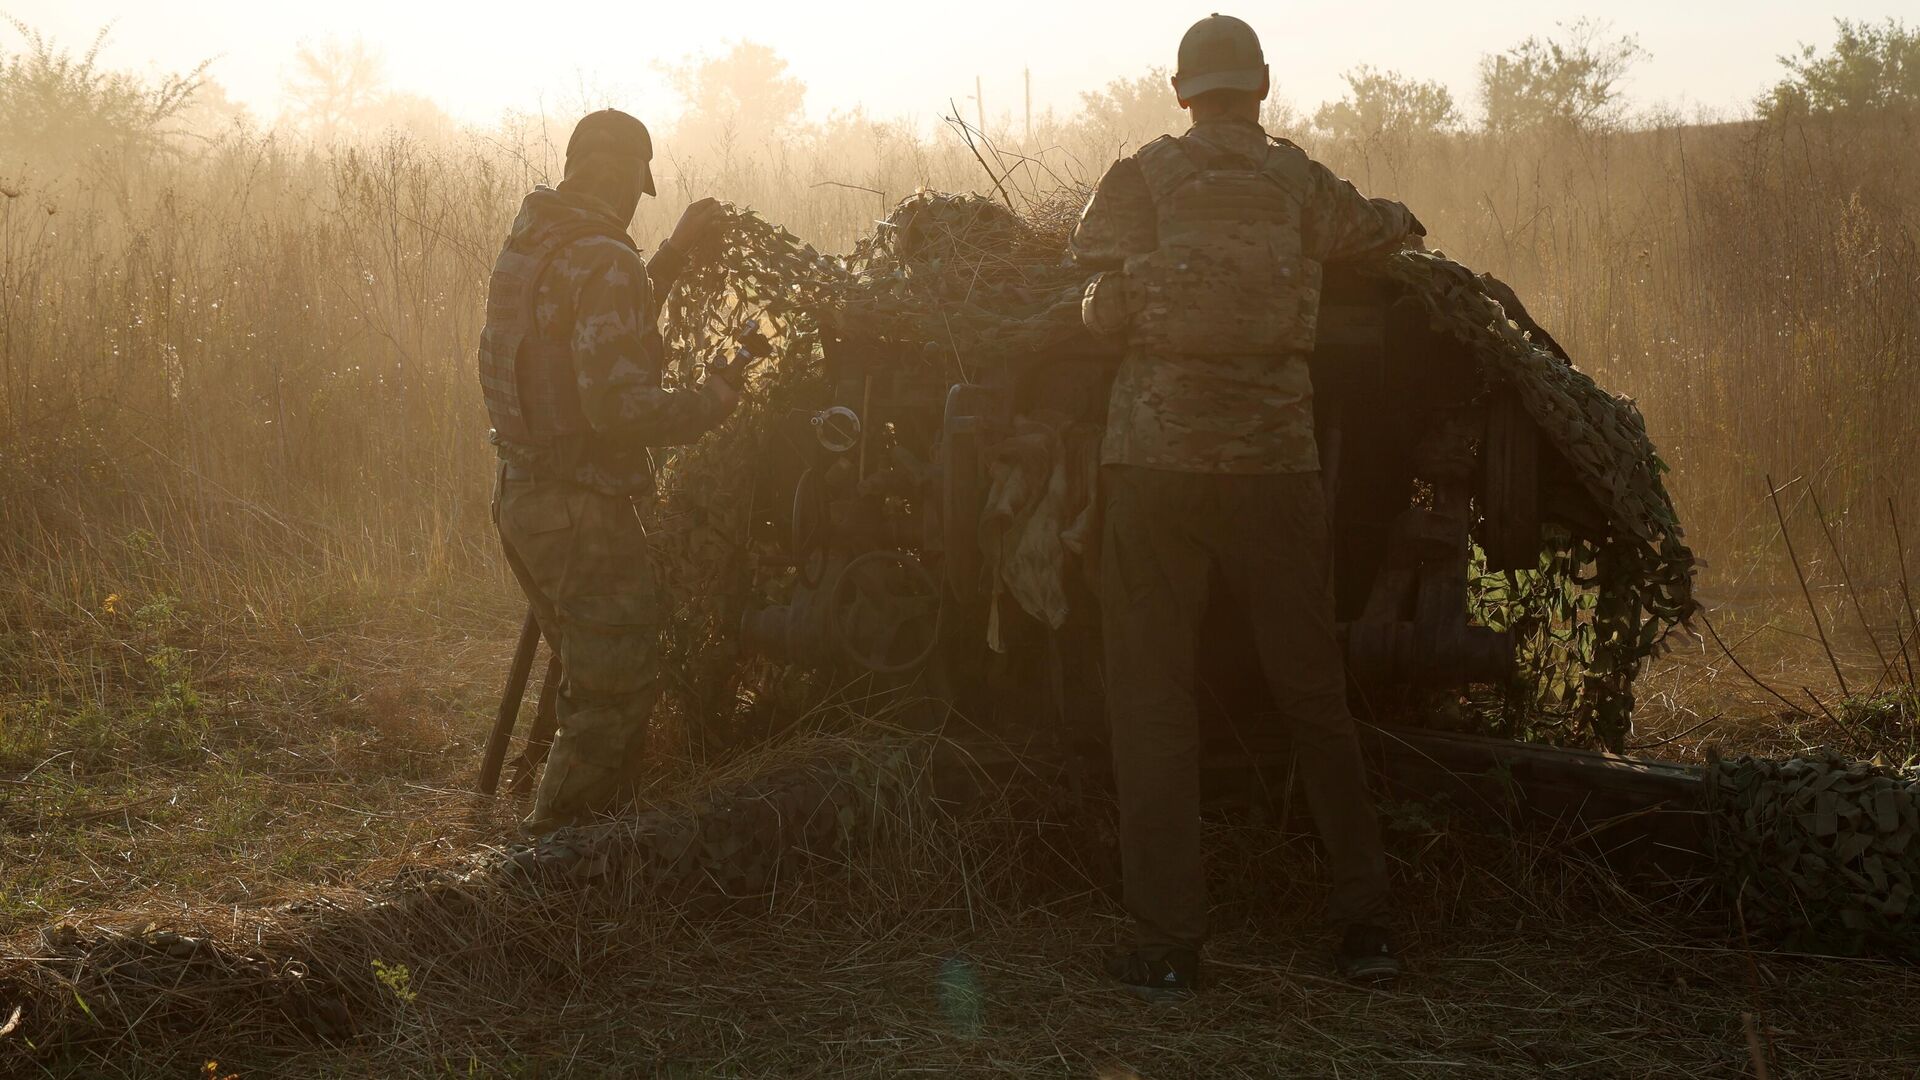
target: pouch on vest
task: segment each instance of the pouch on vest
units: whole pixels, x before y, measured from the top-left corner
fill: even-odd
[[[1166,246],[1139,258],[1128,270],[1141,291],[1140,309],[1133,322],[1134,340],[1156,351],[1195,356],[1278,354],[1312,349],[1322,271],[1318,263],[1293,253],[1280,241],[1263,237],[1250,241],[1221,242],[1204,246]]]
[[[1082,321],[1086,328],[1097,336],[1109,338],[1121,337],[1127,334],[1139,305],[1138,292],[1124,271],[1106,271],[1095,275],[1086,288],[1081,305]]]

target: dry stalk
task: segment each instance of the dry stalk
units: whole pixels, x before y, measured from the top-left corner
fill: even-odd
[[[1889,496],[1887,505],[1895,542],[1897,565],[1899,570],[1901,593],[1908,616],[1912,637],[1903,636],[1901,652],[1906,668],[1910,687],[1920,686],[1920,682],[1916,682],[1911,652],[1905,641],[1911,640],[1920,641],[1920,616],[1915,609],[1905,557],[1904,541],[1894,500]]]
[[[1803,571],[1794,549],[1787,523],[1778,498],[1778,491],[1769,474],[1765,478],[1770,500],[1777,518],[1781,535],[1819,640],[1829,662],[1843,696],[1851,696],[1847,683],[1832,649]]]
[[[1864,633],[1879,660],[1883,678],[1890,681],[1894,678],[1893,669],[1879,643],[1856,590],[1845,558],[1840,549],[1817,493],[1809,489],[1816,516],[1821,525],[1826,540],[1840,570],[1844,587]]]

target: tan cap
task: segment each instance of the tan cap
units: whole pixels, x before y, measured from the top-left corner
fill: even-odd
[[[1247,23],[1237,18],[1216,13],[1192,25],[1179,45],[1175,88],[1181,100],[1186,102],[1213,90],[1232,89],[1258,93],[1267,86],[1268,70],[1257,34]]]
[[[649,165],[653,153],[649,131],[640,120],[622,111],[609,108],[590,113],[579,121],[572,133],[566,151],[568,160],[591,153],[604,153],[637,158],[643,163],[642,191],[650,196],[656,193]]]

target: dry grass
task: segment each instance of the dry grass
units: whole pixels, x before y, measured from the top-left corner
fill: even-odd
[[[957,821],[897,802],[847,855],[813,850],[769,890],[715,904],[714,889],[673,902],[633,864],[618,862],[589,888],[551,882],[536,890],[471,877],[459,904],[420,902],[420,873],[377,891],[391,902],[368,909],[352,890],[327,890],[322,905],[201,917],[201,930],[228,947],[303,957],[308,982],[353,984],[354,1036],[301,1036],[278,1016],[277,998],[225,990],[203,957],[160,1007],[139,993],[114,1009],[143,1008],[149,1025],[118,1035],[118,1012],[96,1030],[69,1004],[78,1042],[66,1058],[43,1063],[49,1075],[139,1076],[190,1069],[209,1057],[248,1076],[604,1075],[608,1076],[1070,1075],[1093,1076],[1451,1075],[1750,1076],[1747,1016],[1776,1075],[1904,1076],[1920,978],[1911,967],[1748,951],[1697,884],[1631,884],[1556,852],[1552,835],[1513,835],[1427,807],[1429,822],[1390,834],[1414,975],[1387,993],[1361,991],[1329,978],[1317,849],[1306,839],[1252,820],[1217,819],[1208,836],[1215,902],[1214,984],[1188,1003],[1154,1009],[1112,990],[1097,973],[1098,948],[1122,936],[1095,841],[1111,808],[1016,784]],[[744,775],[864,745],[814,738],[765,756]],[[103,1018],[108,1004],[98,979],[84,984]],[[349,968],[387,965],[388,979]],[[616,847],[640,834],[615,830]]]
[[[273,1062],[276,1076],[461,1075],[478,1062],[479,1075],[686,1076],[1395,1076],[1751,1076],[1742,1015],[1757,1013],[1776,1068],[1797,1076],[1907,1076],[1910,1012],[1920,995],[1910,972],[1794,958],[1761,957],[1761,989],[1751,989],[1747,957],[1673,932],[1624,930],[1592,919],[1550,919],[1545,926],[1456,925],[1415,939],[1419,974],[1385,995],[1359,991],[1328,979],[1318,948],[1301,948],[1312,924],[1281,918],[1219,936],[1215,986],[1186,1005],[1152,1009],[1102,984],[1090,943],[1118,933],[1111,919],[1039,915],[965,933],[950,919],[773,917],[686,930],[649,950],[645,962],[573,1000],[532,1001],[509,1020],[480,1022],[454,1008],[346,1065],[329,1052]]]
[[[1824,649],[1809,628],[1805,610],[1783,599],[1712,612],[1713,625],[1739,660],[1737,665],[1708,634],[1681,643],[1637,682],[1639,701],[1630,752],[1690,762],[1704,760],[1709,749],[1780,757],[1826,745],[1865,759],[1878,755],[1893,765],[1920,760],[1920,728],[1910,712],[1898,716],[1899,701],[1913,699],[1904,678],[1891,680],[1856,632],[1851,643],[1836,643],[1836,653],[1856,692],[1851,698],[1840,694]]]
[[[470,368],[484,273],[518,196],[552,167],[546,149],[501,138],[423,145],[397,138],[371,146],[302,148],[276,140],[228,139],[190,155],[29,163],[0,200],[0,301],[3,305],[0,497],[11,521],[32,522],[60,541],[146,529],[215,562],[285,552],[312,566],[409,580],[482,558],[489,457]],[[1426,220],[1437,247],[1513,283],[1535,314],[1602,384],[1638,398],[1676,473],[1672,482],[1697,544],[1717,565],[1769,549],[1762,475],[1816,480],[1843,539],[1862,561],[1888,566],[1884,499],[1915,500],[1904,472],[1879,466],[1914,455],[1911,358],[1920,330],[1920,211],[1912,192],[1916,120],[1895,115],[1863,127],[1839,121],[1508,138],[1461,135],[1311,146],[1369,192],[1404,199]],[[988,187],[971,151],[949,134],[926,140],[881,125],[832,127],[774,148],[730,147],[674,157],[666,196],[645,206],[637,230],[646,241],[662,236],[683,199],[711,193],[754,208],[828,250],[849,248],[890,200],[922,187]],[[1037,168],[990,156],[1016,202],[1098,174],[1113,144],[1066,132]],[[859,183],[885,195],[817,184],[824,179]]]
[[[414,867],[446,867],[505,834],[511,810],[475,806],[466,788],[518,612],[485,518],[490,464],[469,368],[486,266],[515,200],[552,158],[505,138],[333,148],[234,138],[188,153],[28,162],[0,194],[0,825],[0,939],[13,957],[32,954],[42,925],[195,925],[236,944],[292,899],[358,902]],[[1417,975],[1390,995],[1363,994],[1325,981],[1312,845],[1268,827],[1218,822],[1211,839],[1220,915],[1218,986],[1180,1010],[1148,1011],[1103,989],[1091,950],[1120,931],[1083,834],[1030,808],[975,819],[890,856],[819,868],[742,910],[710,914],[564,898],[529,905],[491,939],[464,940],[458,923],[382,941],[376,958],[409,967],[406,1002],[388,986],[364,1037],[347,1046],[292,1046],[283,1027],[200,1027],[187,1039],[135,1032],[52,1069],[54,1074],[136,1076],[190,1072],[209,1057],[254,1076],[1023,1074],[1751,1076],[1746,1013],[1775,1075],[1910,1075],[1918,986],[1911,968],[1743,952],[1698,889],[1642,896],[1594,869],[1544,856],[1550,840],[1453,830],[1395,836]],[[1671,481],[1707,573],[1717,628],[1778,702],[1709,643],[1681,649],[1642,680],[1639,746],[1695,758],[1710,744],[1779,753],[1816,742],[1911,755],[1912,720],[1877,733],[1846,709],[1779,547],[1760,477],[1801,478],[1786,507],[1842,668],[1862,690],[1887,681],[1877,657],[1903,638],[1886,498],[1913,507],[1920,216],[1912,120],[1675,129],[1539,140],[1467,136],[1311,147],[1369,191],[1411,202],[1448,252],[1506,279],[1600,383],[1636,396],[1676,472]],[[846,248],[890,202],[920,186],[980,187],[977,164],[960,143],[852,123],[783,146],[685,153],[637,231],[656,239],[682,201],[711,193],[752,206],[826,248]],[[1063,136],[1048,165],[1070,181],[1091,178],[1114,143]],[[1843,550],[1874,629],[1858,630],[1839,584]],[[1823,553],[1807,491],[1819,489],[1839,549]],[[1012,188],[1036,194],[1055,178],[1024,167]]]
[[[508,618],[506,593],[488,581],[495,610],[466,610],[419,596],[364,597],[303,612],[268,634],[242,612],[211,611],[192,601],[124,601],[77,624],[27,624],[18,638],[45,651],[39,656],[13,654],[14,664],[41,662],[42,683],[6,701],[0,740],[0,931],[4,937],[106,903],[130,912],[176,912],[184,902],[257,906],[323,883],[364,879],[486,835],[470,828],[447,832],[448,819],[427,809],[461,803],[484,731],[477,721],[495,698],[508,647],[498,629]]]

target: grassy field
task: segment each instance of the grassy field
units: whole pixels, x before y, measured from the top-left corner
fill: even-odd
[[[42,927],[216,919],[323,892],[378,890],[408,866],[437,865],[508,836],[511,813],[466,795],[520,609],[485,516],[491,464],[470,368],[487,266],[518,196],[551,168],[551,148],[502,135],[319,146],[252,135],[35,160],[0,178],[0,943],[31,956]],[[824,874],[777,896],[766,913],[709,922],[638,910],[612,924],[653,949],[640,967],[511,990],[473,1010],[469,987],[423,977],[401,1023],[375,1043],[285,1057],[245,1045],[126,1046],[78,1067],[83,1075],[180,1074],[213,1057],[261,1075],[839,1075],[848,1072],[1185,1076],[1202,1057],[1221,1075],[1747,1075],[1755,1051],[1788,1075],[1915,1075],[1898,1050],[1920,990],[1910,968],[1743,953],[1697,895],[1639,897],[1534,839],[1414,832],[1395,835],[1418,977],[1390,995],[1363,996],[1323,982],[1311,847],[1274,829],[1221,825],[1215,837],[1224,919],[1221,988],[1184,1012],[1147,1013],[1101,994],[1086,948],[1115,934],[1112,904],[1093,891],[1039,898],[1018,889],[970,908],[965,873],[861,892],[866,877]],[[1913,401],[1920,396],[1920,143],[1912,117],[1505,137],[1465,134],[1310,145],[1368,192],[1407,200],[1446,252],[1505,279],[1600,383],[1637,399],[1666,455],[1718,630],[1754,678],[1709,640],[1686,642],[1642,679],[1637,748],[1692,759],[1711,746],[1778,753],[1821,742],[1906,760],[1916,745],[1899,550],[1887,507],[1920,519]],[[846,249],[890,200],[920,187],[981,188],[985,174],[958,139],[853,123],[774,149],[703,149],[675,158],[636,232],[657,239],[684,201],[710,193],[752,207],[828,249]],[[1009,180],[1015,199],[1097,174],[1104,143],[1066,131]],[[1766,496],[1771,475],[1829,642],[1817,640]],[[953,971],[978,981],[955,1014]]]
[[[1393,807],[1389,840],[1412,975],[1388,992],[1362,991],[1329,978],[1317,847],[1275,823],[1221,817],[1208,832],[1214,927],[1212,988],[1188,1004],[1154,1008],[1112,991],[1096,972],[1097,949],[1125,932],[1076,821],[1012,806],[954,821],[933,817],[844,861],[824,862],[732,904],[673,906],[612,885],[521,894],[477,891],[469,940],[456,925],[369,934],[354,923],[361,895],[405,895],[389,864],[301,890],[313,946],[376,951],[384,994],[354,1012],[358,1036],[337,1042],[259,1026],[272,998],[115,1039],[106,1027],[83,1053],[44,1066],[52,1076],[186,1076],[217,1060],[217,1075],[310,1077],[1020,1075],[1164,1077],[1544,1075],[1737,1077],[1757,1074],[1848,1077],[1913,1075],[1911,1027],[1920,979],[1911,966],[1746,948],[1701,883],[1635,887],[1566,851],[1563,836],[1514,832],[1435,808]],[[156,904],[164,924],[241,949],[298,919],[180,888],[178,909]],[[459,866],[456,855],[502,825],[460,797],[408,800],[444,849],[413,839],[415,866]],[[71,920],[80,933],[137,932],[148,914],[94,913]],[[689,777],[657,787],[656,802],[670,806],[699,783]],[[387,817],[362,830],[408,831]],[[16,935],[27,955],[49,947]]]

